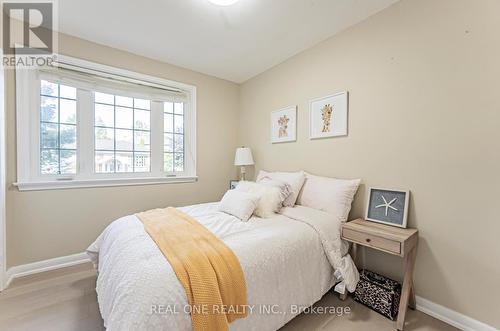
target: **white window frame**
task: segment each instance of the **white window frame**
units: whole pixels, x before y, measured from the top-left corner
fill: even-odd
[[[7,284],[6,237],[6,159],[6,139],[5,106],[4,70],[3,66],[0,70],[0,292],[6,288]],[[4,56],[2,50],[0,50],[0,57]]]
[[[163,110],[160,102],[151,102],[151,131],[158,134],[151,134],[151,173],[120,173],[100,174],[94,173],[94,155],[89,153],[94,152],[94,134],[88,134],[82,135],[83,130],[94,132],[93,119],[89,118],[94,113],[80,111],[80,102],[93,102],[93,98],[81,95],[90,92],[82,90],[77,90],[77,98],[82,97],[77,104],[77,175],[40,175],[39,166],[39,146],[40,86],[39,69],[16,68],[16,104],[17,126],[17,181],[16,185],[20,191],[29,190],[60,189],[70,188],[157,184],[185,182],[193,182],[197,180],[196,171],[196,86],[169,80],[62,55],[57,55],[57,61],[66,65],[73,66],[84,72],[99,73],[106,77],[115,77],[130,83],[138,83],[166,87],[183,91],[187,96],[187,101],[184,105],[184,172],[164,173],[163,168]],[[85,109],[93,109],[93,105],[86,104]]]

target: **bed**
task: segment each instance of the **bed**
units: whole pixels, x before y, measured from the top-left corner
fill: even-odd
[[[248,222],[242,222],[234,216],[218,211],[218,203],[209,203],[178,208],[193,217],[226,244],[238,256],[247,284],[247,301],[250,311],[249,315],[230,324],[230,330],[277,330],[306,308],[317,301],[338,282],[352,291],[358,279],[357,271],[348,253],[348,244],[340,239],[340,220],[325,212],[302,206],[286,207],[273,217],[264,219],[253,216]],[[130,215],[112,222],[86,251],[98,270],[97,289],[99,307],[107,330],[192,330],[186,295],[172,268],[159,249],[144,229],[143,225],[135,215]]]

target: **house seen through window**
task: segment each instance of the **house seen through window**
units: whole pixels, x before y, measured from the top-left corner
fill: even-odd
[[[94,126],[95,132],[95,173],[146,172],[150,172],[151,147],[150,112],[151,102],[148,100],[114,95],[96,92],[94,100],[95,118]]]

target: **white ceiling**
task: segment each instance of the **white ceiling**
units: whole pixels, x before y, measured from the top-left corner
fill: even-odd
[[[399,0],[241,0],[233,6],[220,7],[203,0],[61,0],[59,4],[59,30],[64,33],[211,75],[239,83],[243,82],[321,41],[385,8]]]

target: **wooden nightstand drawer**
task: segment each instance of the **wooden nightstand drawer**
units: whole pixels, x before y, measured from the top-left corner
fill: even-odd
[[[401,254],[401,243],[399,242],[373,235],[349,229],[343,228],[342,231],[342,236],[344,238],[363,245],[379,249],[390,252],[396,254]]]

